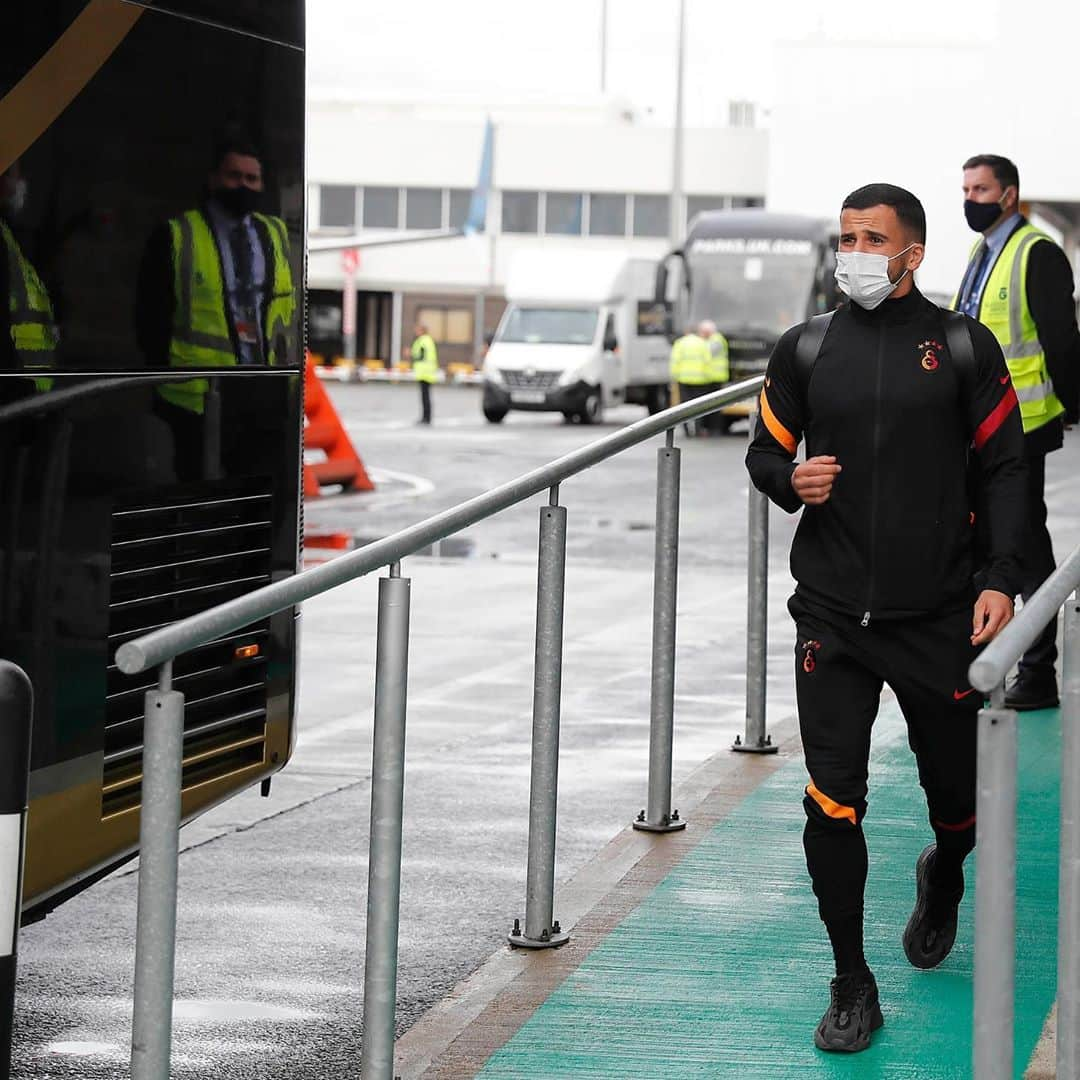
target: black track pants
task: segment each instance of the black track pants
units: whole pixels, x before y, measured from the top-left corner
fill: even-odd
[[[788,603],[797,627],[795,659],[798,712],[809,779],[804,800],[807,822],[804,838],[807,863],[821,914],[837,952],[838,968],[844,953],[853,951],[861,958],[863,900],[868,858],[861,824],[866,811],[870,736],[884,683],[893,689],[905,718],[939,853],[934,875],[943,884],[953,881],[964,858],[974,846],[976,723],[982,695],[971,691],[966,670],[979,651],[970,644],[972,608],[936,617],[876,622],[862,628],[859,620],[813,604],[797,593]],[[857,942],[842,942],[857,934]]]

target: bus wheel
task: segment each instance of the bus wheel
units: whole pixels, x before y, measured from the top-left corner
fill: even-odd
[[[483,409],[484,416],[488,422],[495,424],[501,423],[506,416],[508,410],[485,406]]]
[[[669,386],[651,386],[648,391],[646,404],[649,415],[653,415],[664,410],[670,406],[670,395]]]
[[[581,424],[594,424],[602,421],[603,409],[600,389],[589,392],[579,413]]]

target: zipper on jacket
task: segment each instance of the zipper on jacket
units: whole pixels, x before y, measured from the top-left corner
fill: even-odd
[[[869,627],[874,594],[876,562],[877,505],[878,473],[878,456],[880,440],[880,419],[883,376],[883,359],[885,339],[885,324],[879,327],[872,447],[872,461],[870,505],[869,568],[866,607],[860,626]]]

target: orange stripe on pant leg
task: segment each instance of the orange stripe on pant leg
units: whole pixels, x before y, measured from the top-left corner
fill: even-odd
[[[795,436],[781,424],[771,409],[765,392],[763,389],[760,396],[760,410],[761,416],[767,428],[777,442],[781,445],[794,456],[797,446]]]
[[[837,803],[819,790],[811,779],[806,791],[822,809],[827,815],[835,819],[848,819],[852,825],[857,825],[857,815],[854,808]]]

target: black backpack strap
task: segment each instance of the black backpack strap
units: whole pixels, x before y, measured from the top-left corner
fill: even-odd
[[[958,312],[942,309],[941,313],[943,318],[947,346],[953,361],[965,395],[969,397],[974,392],[977,376],[977,367],[974,349],[969,328],[965,316]]]
[[[824,338],[835,312],[832,311],[814,316],[805,323],[796,343],[794,362],[797,377],[805,398],[810,381]]]

